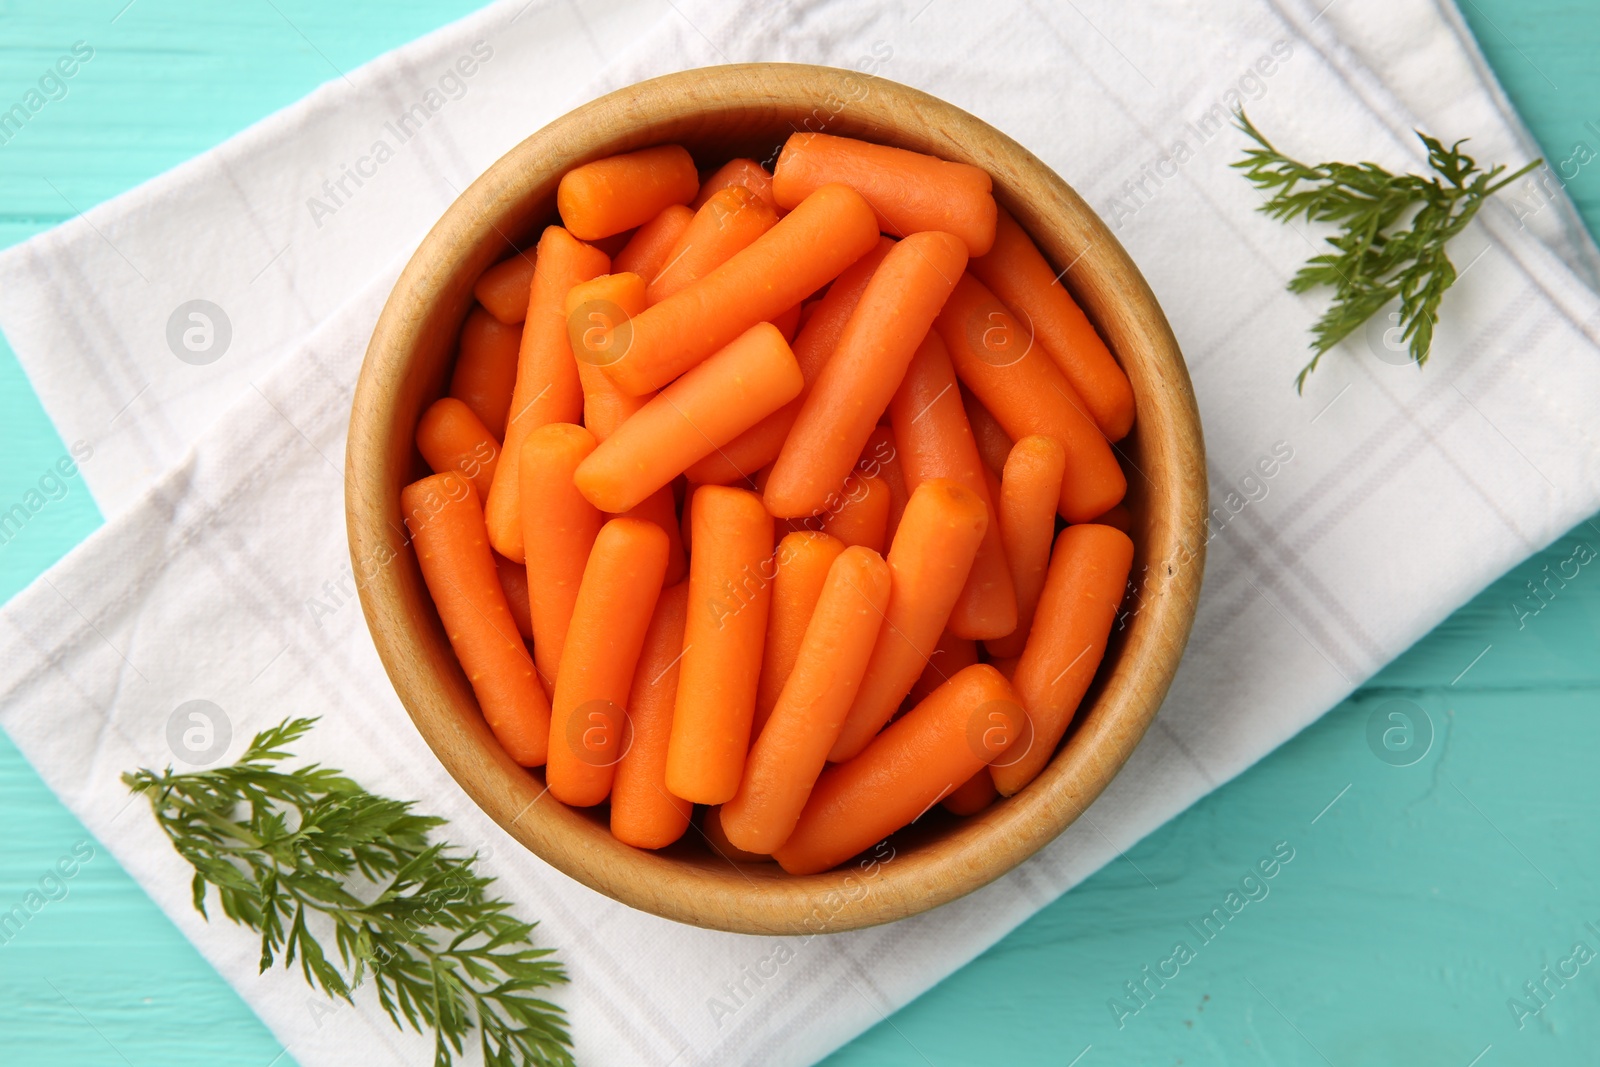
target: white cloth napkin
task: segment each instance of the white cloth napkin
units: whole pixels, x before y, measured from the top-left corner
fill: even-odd
[[[1292,736],[1507,568],[1600,507],[1600,301],[1579,277],[1595,277],[1596,254],[1561,195],[1491,204],[1454,250],[1461,277],[1426,370],[1394,365],[1380,324],[1327,358],[1300,399],[1291,386],[1324,295],[1291,297],[1282,285],[1321,237],[1259,216],[1257,194],[1229,167],[1242,141],[1205,118],[1238,96],[1282,147],[1305,156],[1422,165],[1410,124],[1450,139],[1469,134],[1483,159],[1520,165],[1533,143],[1491,83],[1455,12],[1426,0],[1346,0],[1321,11],[1300,0],[1232,0],[1210,5],[937,1],[872,7],[839,2],[584,6],[507,0],[360,69],[174,172],[0,256],[0,323],[64,437],[94,446],[83,473],[108,523],[0,612],[0,722],[44,778],[305,1065],[427,1062],[423,1040],[395,1032],[372,1000],[331,1009],[290,971],[257,976],[254,939],[221,919],[208,925],[190,908],[187,868],[117,781],[120,770],[169,762],[168,720],[189,699],[214,701],[231,735],[216,760],[236,757],[250,734],[291,713],[324,716],[300,751],[452,820],[451,839],[488,852],[487,868],[573,972],[563,992],[584,1064],[795,1064],[813,1061],[901,1006],[1164,821]],[[341,463],[351,388],[372,323],[405,256],[458,190],[525,133],[600,91],[672,69],[762,58],[851,65],[934,92],[1001,127],[1058,169],[1114,226],[1160,297],[1190,361],[1206,430],[1215,522],[1200,616],[1169,701],[1134,757],[1087,817],[1021,868],[982,891],[926,915],[874,930],[797,940],[717,934],[677,925],[614,904],[543,865],[476,810],[420,743],[388,685],[349,590]],[[232,324],[229,349],[203,367],[176,358],[166,339],[172,310],[194,298],[220,305]],[[388,125],[418,102],[428,119],[403,144]],[[345,167],[373,172],[331,202]],[[395,150],[380,166],[361,162],[381,139]]]

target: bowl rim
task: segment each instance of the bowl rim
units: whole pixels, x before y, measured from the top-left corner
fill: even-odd
[[[1160,708],[1192,626],[1204,565],[1207,505],[1204,449],[1195,397],[1179,346],[1150,288],[1108,227],[1063,179],[1014,140],[968,113],[922,91],[861,72],[803,64],[755,63],[701,68],[658,77],[613,91],[556,119],[512,148],[459,195],[419,245],[397,281],[375,326],[354,391],[346,457],[346,521],[362,609],[380,658],[414,726],[473,802],[534,854],[577,881],[632,907],[692,925],[734,932],[796,935],[855,929],[908,917],[972,892],[1012,870],[1069,827],[1121,769]],[[420,389],[414,367],[429,324],[460,322],[470,304],[471,279],[552,215],[554,176],[583,161],[667,140],[662,130],[690,131],[754,111],[790,116],[812,116],[839,103],[823,120],[831,131],[910,147],[985,167],[994,179],[995,195],[1054,262],[1070,261],[1062,280],[1095,322],[1132,378],[1141,410],[1134,432],[1117,450],[1150,488],[1139,517],[1137,609],[1115,642],[1066,744],[1031,786],[901,853],[892,838],[869,855],[823,874],[788,877],[772,865],[719,864],[623,846],[595,819],[544,798],[542,775],[513,764],[491,736],[445,639],[430,602],[416,598],[421,577],[400,517],[399,490],[416,472],[402,395]]]

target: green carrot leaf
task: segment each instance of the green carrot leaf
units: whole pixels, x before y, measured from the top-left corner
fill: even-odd
[[[1372,162],[1306,164],[1281,154],[1240,110],[1234,124],[1255,143],[1232,165],[1267,196],[1258,209],[1277,220],[1335,224],[1340,231],[1326,240],[1336,251],[1313,256],[1286,285],[1295,294],[1325,287],[1334,289],[1333,301],[1312,329],[1312,357],[1295,378],[1298,393],[1325,354],[1392,302],[1398,300],[1401,334],[1419,368],[1428,360],[1442,296],[1459,277],[1444,248],[1467,226],[1489,196],[1543,164],[1540,158],[1498,181],[1504,164],[1484,171],[1461,148],[1464,140],[1448,145],[1417,130],[1435,176],[1395,174]]]
[[[515,1067],[572,1067],[571,1040],[562,1010],[535,994],[569,980],[551,950],[529,943],[536,926],[511,917],[509,902],[488,895],[494,880],[474,873],[476,859],[428,837],[444,820],[415,814],[411,804],[371,794],[340,772],[313,764],[291,771],[278,768],[317,720],[296,717],[257,734],[237,763],[188,774],[144,769],[121,776],[132,792],[146,794],[159,826],[194,870],[192,904],[206,918],[208,891],[216,888],[225,916],[260,935],[260,970],[298,965],[307,984],[348,1003],[363,980],[375,986],[378,1002],[396,1027],[433,1032],[437,1067],[451,1067],[476,1029],[487,1061]],[[336,954],[325,950],[324,932],[330,929]]]

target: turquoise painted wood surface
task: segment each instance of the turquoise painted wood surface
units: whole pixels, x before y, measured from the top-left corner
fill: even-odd
[[[1600,522],[1586,523],[1494,584],[1314,727],[1129,851],[964,969],[830,1058],[829,1065],[1307,1064],[1586,1065],[1600,1061],[1600,959],[1580,964],[1575,942],[1600,952],[1596,810],[1600,810],[1600,572],[1586,567],[1537,613],[1518,620],[1525,584],[1570,558],[1579,542],[1600,550]],[[354,0],[336,6],[303,0],[221,5],[188,0],[79,0],[23,5],[0,0],[0,100],[19,95],[63,49],[81,38],[96,47],[95,66],[22,137],[0,148],[0,246],[20,241],[177,164],[302,95],[327,78],[466,13],[469,0]],[[64,858],[76,873],[19,936],[0,946],[0,1026],[6,1063],[285,1065],[292,1059],[119,868],[87,836],[7,741],[0,742],[0,911],[10,907]],[[1552,159],[1566,159],[1600,119],[1600,12],[1579,0],[1466,0],[1462,7],[1500,76]],[[64,449],[7,349],[0,353],[0,504],[19,499]],[[101,521],[77,484],[0,550],[0,600],[14,594]],[[1207,942],[1191,928],[1273,850],[1289,856],[1237,917]],[[1368,742],[1369,724],[1400,709],[1433,738],[1414,764],[1381,761]],[[1600,176],[1585,167],[1569,186],[1593,232],[1600,229]],[[1148,978],[1183,939],[1195,953],[1163,986]],[[1125,983],[1142,983],[1142,999],[1129,999]],[[1508,999],[1527,1004],[1519,1026]]]

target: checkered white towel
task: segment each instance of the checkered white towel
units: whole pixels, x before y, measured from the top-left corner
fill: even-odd
[[[187,868],[117,781],[120,770],[195,754],[167,737],[174,709],[199,698],[222,709],[210,759],[234,758],[250,734],[289,713],[325,716],[302,750],[452,820],[452,839],[491,853],[486,865],[574,973],[563,992],[585,1064],[799,1064],[817,1059],[922,992],[1136,840],[1291,737],[1503,571],[1600,507],[1600,301],[1588,287],[1600,262],[1556,184],[1530,181],[1489,206],[1453,250],[1462,270],[1426,371],[1400,364],[1381,321],[1327,358],[1301,399],[1291,385],[1325,294],[1291,297],[1283,284],[1322,236],[1257,214],[1258,195],[1229,167],[1242,141],[1218,120],[1236,102],[1292,153],[1422,167],[1413,124],[1449,139],[1470,135],[1480,159],[1520,164],[1535,152],[1447,2],[1344,0],[1321,11],[1302,0],[1046,4],[1032,0],[756,3],[507,0],[357,70],[185,166],[0,256],[0,323],[64,438],[93,446],[82,471],[108,522],[0,613],[0,721],[39,772],[305,1065],[426,1063],[423,1041],[394,1031],[372,1000],[331,1010],[290,971],[257,976],[254,939],[226,922],[204,923],[189,905]],[[1164,711],[1086,822],[991,887],[927,915],[874,930],[794,941],[713,933],[673,924],[612,903],[539,863],[475,809],[416,736],[387,683],[350,592],[340,471],[351,388],[372,323],[405,257],[458,191],[521,137],[599,92],[674,69],[746,60],[794,60],[852,67],[920,87],[978,114],[1030,147],[1102,212],[1152,283],[1188,356],[1206,431],[1214,513],[1207,578],[1193,638]]]

